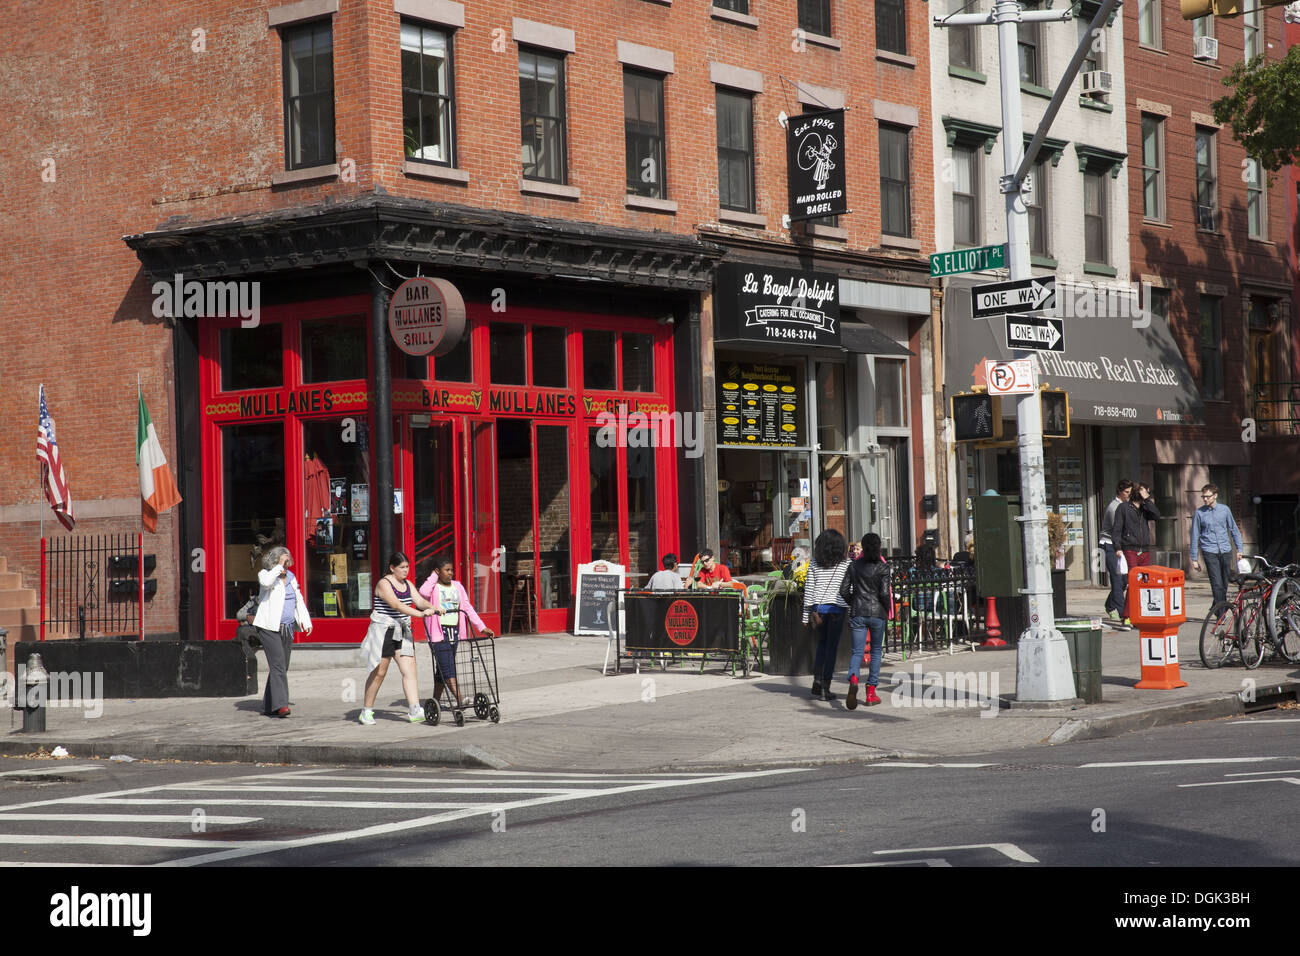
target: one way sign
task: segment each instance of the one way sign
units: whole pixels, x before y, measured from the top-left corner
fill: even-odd
[[[974,318],[986,318],[1004,314],[1020,314],[1052,310],[1055,306],[1055,277],[1043,277],[988,284],[972,288],[972,313]]]
[[[1006,319],[1007,347],[1012,350],[1032,350],[1065,352],[1062,319],[1033,316],[1017,316],[1007,315]]]

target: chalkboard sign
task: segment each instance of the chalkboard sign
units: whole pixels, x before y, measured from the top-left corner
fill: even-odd
[[[625,567],[608,562],[595,562],[579,565],[577,577],[577,604],[574,633],[607,636],[609,632],[608,604],[617,598],[618,591],[625,587]]]

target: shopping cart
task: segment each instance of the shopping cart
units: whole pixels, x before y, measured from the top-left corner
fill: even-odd
[[[458,727],[465,724],[465,711],[470,710],[477,719],[498,723],[500,719],[498,687],[494,639],[487,637],[479,637],[455,642],[455,680],[462,700],[456,700],[449,683],[444,682],[440,673],[434,644],[429,643],[435,671],[435,694],[423,702],[427,722],[437,726],[444,711],[449,712]]]

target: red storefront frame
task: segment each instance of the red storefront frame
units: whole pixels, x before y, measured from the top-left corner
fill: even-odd
[[[415,501],[412,416],[428,416],[435,425],[449,424],[454,451],[453,536],[457,576],[474,595],[470,569],[472,535],[469,446],[470,423],[528,419],[531,423],[534,550],[538,550],[537,427],[567,427],[570,567],[562,569],[574,583],[577,565],[591,560],[592,531],[589,429],[600,428],[603,413],[674,413],[671,329],[653,320],[606,314],[510,307],[508,314],[494,313],[487,302],[467,304],[472,363],[471,383],[446,382],[434,379],[393,379],[394,483],[406,503]],[[300,348],[302,322],[319,319],[359,320],[366,332],[368,376],[372,370],[369,328],[371,301],[366,295],[263,308],[260,325],[281,328],[282,382],[281,387],[221,391],[220,331],[239,327],[239,320],[215,320],[199,330],[204,563],[204,632],[208,639],[231,639],[238,624],[226,614],[227,559],[241,560],[245,541],[230,545],[224,539],[224,469],[222,429],[233,425],[282,423],[287,542],[295,561],[301,561],[308,531],[303,508],[289,506],[295,489],[303,488],[303,422],[364,417],[373,435],[374,413],[365,379],[303,384]],[[490,381],[490,325],[495,322],[525,325],[527,379],[532,382],[532,326],[549,326],[566,330],[567,388],[492,385]],[[621,380],[623,332],[652,336],[654,391],[586,390],[583,381],[583,330],[615,332],[615,366]],[[655,554],[676,549],[678,531],[676,450],[658,446],[653,453],[655,501]],[[313,643],[357,643],[364,635],[365,617],[315,617],[313,633],[298,640]],[[616,448],[619,561],[629,562],[628,451],[622,434]],[[573,593],[568,608],[535,608],[536,630],[543,632],[573,628]],[[416,556],[414,508],[407,504],[394,523],[395,541],[406,554]],[[533,599],[540,606],[540,561],[532,561]],[[368,559],[373,583],[384,570],[372,546]],[[500,634],[503,614],[498,610],[484,614],[485,622]],[[370,539],[374,543],[375,502],[371,500]]]

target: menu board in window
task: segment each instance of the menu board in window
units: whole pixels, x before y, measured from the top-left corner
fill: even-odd
[[[752,363],[728,362],[718,371],[718,441],[719,445],[796,447],[805,444],[804,401],[800,390],[797,367]]]

